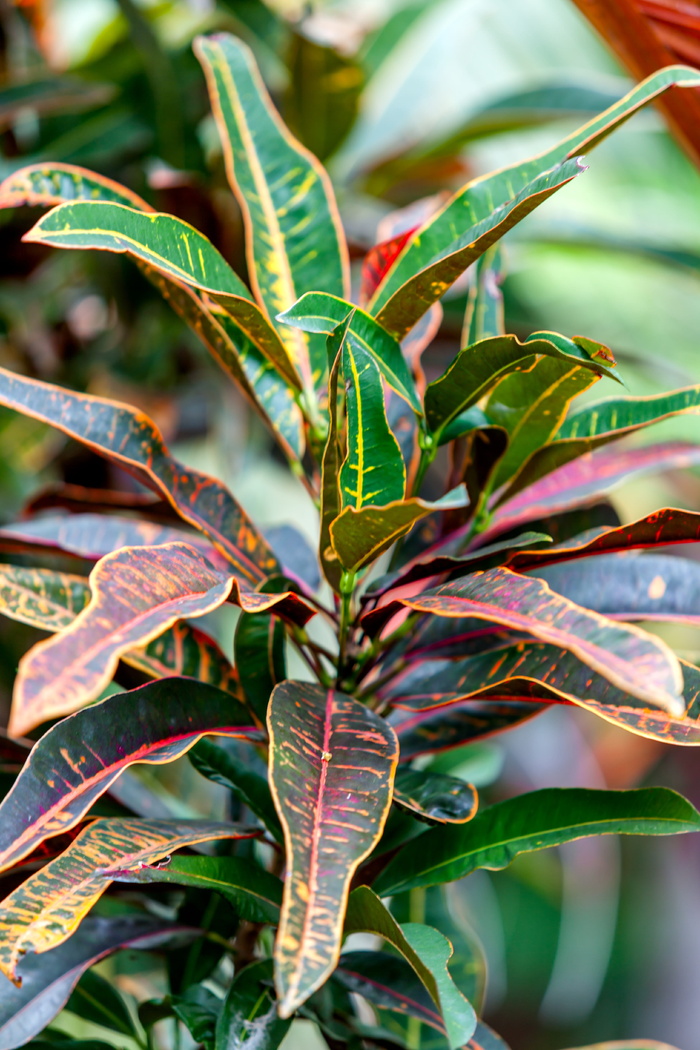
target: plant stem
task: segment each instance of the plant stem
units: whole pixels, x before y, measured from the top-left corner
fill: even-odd
[[[337,668],[337,684],[339,685],[343,677],[347,654],[347,647],[352,611],[352,597],[356,581],[356,573],[343,572],[339,587],[340,595],[339,650]]]

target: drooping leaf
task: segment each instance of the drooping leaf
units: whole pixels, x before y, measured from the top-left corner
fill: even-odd
[[[357,572],[373,561],[396,541],[408,532],[417,521],[429,514],[469,505],[465,488],[461,486],[436,501],[432,502],[416,497],[406,500],[400,499],[392,501],[380,507],[368,505],[360,507],[346,506],[330,526],[331,543],[341,565],[347,572]]]
[[[236,755],[221,745],[208,740],[200,740],[190,754],[190,760],[194,766],[203,776],[232,790],[237,796],[263,823],[276,839],[282,841],[283,835],[266,778],[255,771],[249,760],[245,762],[238,760]]]
[[[439,1012],[426,989],[408,962],[400,956],[379,951],[350,951],[342,954],[338,966],[333,975],[333,979],[341,983],[347,990],[361,995],[374,1005],[384,1009],[388,1009],[406,1016],[414,1017],[444,1034],[445,1029]]]
[[[319,162],[292,136],[280,120],[260,77],[252,53],[242,42],[227,34],[197,38],[193,48],[203,67],[224,152],[229,180],[243,210],[250,275],[257,297],[273,318],[308,290],[316,289],[340,296],[347,295],[348,279],[347,249],[330,180]],[[320,376],[311,377],[317,366],[304,335],[282,328],[282,338],[290,356],[307,387]]]
[[[346,338],[342,351],[342,364],[346,390],[347,452],[340,468],[339,482],[343,508],[351,507],[357,510],[367,506],[382,506],[404,497],[406,478],[404,461],[397,441],[389,427],[384,402],[384,393],[379,370],[372,357]]]
[[[487,338],[460,351],[446,373],[427,387],[425,398],[426,419],[431,430],[438,433],[463,412],[474,405],[498,384],[510,373],[514,373],[512,384],[526,384],[533,367],[535,354],[555,359],[548,364],[563,375],[583,369],[581,390],[595,381],[596,376],[603,374],[611,375],[610,369],[592,357],[574,341],[555,335],[556,340],[548,338],[550,333],[535,333],[522,343],[514,334]],[[503,425],[503,420],[486,409],[489,418],[494,424]],[[498,390],[492,395],[498,402]]]
[[[403,956],[418,976],[438,1008],[444,1024],[449,1045],[454,1050],[463,1046],[475,1031],[477,1018],[471,1005],[458,990],[449,972],[447,964],[453,953],[452,945],[444,935],[432,927],[416,923],[399,924],[377,896],[366,886],[360,886],[350,895],[345,927],[346,933],[359,932],[371,932],[390,942]]]
[[[106,979],[94,971],[89,969],[81,978],[66,1005],[67,1010],[86,1020],[108,1028],[128,1037],[139,1037],[140,1033],[135,1025],[128,1007],[119,993]]]
[[[268,712],[270,739],[270,784],[285,834],[288,870],[282,916],[276,947],[276,983],[281,1017],[289,1016],[332,972],[339,954],[345,905],[351,876],[379,839],[388,812],[398,752],[397,741],[391,728],[361,703],[335,691],[300,682],[286,682],[275,688]]]
[[[115,819],[99,819],[84,829],[63,854],[27,879],[3,901],[0,910],[0,970],[14,982],[17,978],[17,964],[24,953],[32,951],[38,954],[51,950],[67,940],[96,901],[122,871],[138,870],[145,865],[155,863],[179,848],[214,839],[247,838],[257,835],[259,831],[239,825],[201,821],[158,821]]]
[[[206,475],[189,469],[171,457],[157,428],[145,415],[129,406],[84,394],[75,394],[62,388],[20,376],[0,368],[0,403],[56,427],[129,472],[149,488],[164,496],[183,519],[206,534],[245,578],[257,584],[269,573],[279,571],[272,552],[233,497],[221,483]]]
[[[693,806],[678,794],[666,788],[645,788],[626,791],[612,791],[576,788],[546,788],[520,795],[481,810],[469,824],[432,828],[403,846],[379,877],[374,888],[381,895],[403,892],[411,888],[459,879],[479,868],[497,870],[507,867],[519,853],[546,848],[586,836],[604,834],[635,834],[668,835],[700,830],[700,816]]]
[[[121,654],[156,637],[182,617],[197,617],[217,608],[234,593],[240,606],[249,611],[269,608],[292,599],[283,595],[264,595],[242,589],[234,577],[216,571],[193,549],[184,544],[172,543],[159,547],[125,548],[103,558],[90,573],[91,601],[62,633],[37,644],[22,658],[15,688],[10,730],[17,736],[50,717],[69,713],[99,694],[111,679]],[[302,606],[301,600],[294,597],[289,611]]]
[[[187,752],[203,735],[209,733],[255,739],[259,734],[249,714],[230,694],[191,680],[170,678],[112,696],[57,723],[35,744],[11,791],[0,805],[0,870],[4,870],[26,856],[47,837],[65,832],[79,823],[98,797],[108,790],[124,769],[135,763],[165,764]]]
[[[461,190],[432,218],[422,225],[404,247],[377,290],[370,304],[370,310],[389,331],[401,338],[432,303],[437,300],[462,272],[509,229],[550,195],[577,175],[581,169],[573,158],[592,148],[643,106],[672,85],[691,87],[700,85],[700,73],[688,67],[674,66],[660,71],[647,79],[617,103],[541,155],[474,180]]]
[[[272,960],[264,959],[252,963],[236,975],[227,995],[217,1026],[216,1043],[217,1050],[243,1050],[247,1047],[253,1050],[276,1050],[289,1030],[291,1020],[280,1016],[272,992]]]
[[[216,1023],[222,1004],[221,999],[205,986],[200,984],[189,985],[182,995],[172,996],[172,1008],[175,1015],[186,1027],[197,1044],[201,1044],[208,1050],[213,1050],[215,1039]]]
[[[350,345],[363,351],[371,357],[389,386],[398,394],[407,401],[418,415],[422,415],[422,409],[415,390],[415,386],[399,343],[370,315],[337,296],[316,292],[308,292],[277,317],[285,324],[305,332],[329,335],[353,313],[349,325],[347,341]]]
[[[390,722],[397,733],[402,761],[409,761],[421,755],[430,754],[457,747],[512,728],[544,711],[547,706],[530,701],[470,701],[466,703],[451,705],[443,709],[414,712],[395,710],[390,717]]]
[[[101,175],[71,164],[51,162],[29,165],[14,172],[0,183],[0,208],[15,208],[21,206],[50,206],[71,201],[109,201],[147,212],[154,212],[153,208],[144,200],[127,188]]]
[[[119,882],[150,885],[154,883],[190,887],[218,893],[230,902],[240,918],[253,922],[264,922],[277,924],[282,897],[282,885],[281,880],[251,861],[236,857],[174,856],[167,864],[145,865],[137,870],[119,874]]]
[[[617,624],[552,593],[545,583],[519,576],[507,569],[499,568],[479,573],[434,589],[414,598],[402,599],[401,603],[417,610],[452,617],[474,617],[499,623],[511,628],[527,632],[540,640],[565,648],[616,686],[673,714],[683,714],[684,706],[680,697],[682,678],[676,659],[664,642],[632,626]]]
[[[476,813],[478,805],[478,796],[475,788],[459,778],[423,770],[399,768],[396,775],[393,798],[396,804],[429,823],[464,823],[472,819]]]
[[[242,613],[237,623],[234,638],[234,660],[238,671],[240,684],[249,707],[264,725],[270,696],[275,685],[286,678],[285,641],[284,628],[278,619],[264,613]]]
[[[0,1047],[4,1050],[15,1050],[32,1039],[48,1025],[65,1005],[82,974],[102,958],[122,948],[149,950],[166,944],[179,936],[191,939],[198,932],[151,916],[121,915],[117,917],[88,917],[71,937],[47,956],[41,957],[30,954],[21,959],[18,970],[22,980],[21,986],[14,986],[0,974]]]

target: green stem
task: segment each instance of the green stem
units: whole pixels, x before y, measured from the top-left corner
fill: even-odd
[[[423,924],[426,917],[426,888],[417,888],[409,891],[409,922]],[[413,1017],[408,1018],[406,1045],[411,1050],[420,1050],[422,1025],[420,1019]]]
[[[420,614],[416,612],[411,612],[398,628],[383,638],[375,638],[368,648],[358,657],[352,678],[352,682],[355,686],[364,679],[370,671],[379,656],[404,637],[412,630]]]
[[[347,656],[347,648],[352,612],[352,597],[356,582],[356,573],[342,572],[339,588],[340,596],[339,647],[337,670],[337,682],[339,685],[343,677]]]

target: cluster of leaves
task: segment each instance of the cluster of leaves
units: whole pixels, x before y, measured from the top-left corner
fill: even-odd
[[[672,790],[543,789],[480,808],[473,785],[430,769],[435,753],[512,727],[556,704],[573,704],[650,739],[688,745],[700,743],[700,673],[634,620],[697,621],[694,562],[657,553],[628,553],[700,539],[700,515],[667,508],[626,526],[600,526],[591,507],[622,477],[698,462],[698,447],[683,442],[617,451],[613,442],[664,418],[699,411],[700,386],[642,399],[623,395],[572,409],[572,399],[617,371],[609,349],[585,337],[538,331],[521,340],[503,331],[498,242],[514,225],[585,170],[580,156],[669,86],[699,86],[700,74],[684,67],[665,69],[547,153],[468,183],[420,226],[375,247],[363,264],[359,305],[351,299],[347,248],[329,179],[318,161],[281,123],[245,44],[223,33],[196,41],[233,188],[244,215],[251,292],[204,234],[106,178],[72,165],[39,163],[14,172],[0,185],[0,206],[51,206],[24,240],[59,247],[127,253],[243,391],[319,511],[318,572],[293,529],[265,537],[222,483],[173,459],[154,423],[135,408],[0,370],[0,403],[59,429],[132,475],[153,495],[102,495],[104,515],[90,502],[0,528],[0,548],[9,553],[56,553],[95,563],[89,576],[9,564],[0,567],[2,613],[52,633],[21,660],[2,762],[11,785],[0,807],[0,859],[8,892],[0,907],[1,1047],[14,1048],[34,1039],[63,1007],[148,1043],[154,1023],[175,1017],[206,1047],[279,1046],[295,1016],[313,1020],[330,1047],[409,1046],[419,1021],[451,1048],[497,1049],[506,1045],[479,1020],[480,991],[457,987],[447,966],[454,948],[437,927],[410,920],[409,896],[481,869],[503,869],[519,854],[598,834],[673,834],[700,830],[700,814]],[[186,754],[198,772],[233,793],[236,820],[197,819],[166,811],[128,769],[131,764],[165,764]],[[90,966],[124,946],[170,950],[171,993],[139,1005],[138,1022]],[[461,350],[444,374],[427,384],[420,361],[434,334],[439,299],[470,265],[474,269]],[[229,602],[239,608],[232,665],[213,638],[190,623]],[[422,494],[437,456],[449,456],[447,491],[436,499]],[[362,931],[384,939],[387,952],[342,951],[344,936]],[[127,692],[111,684],[120,660],[151,681]],[[309,672],[289,679],[286,662],[294,649]],[[376,1008],[372,1025],[349,993],[357,993]],[[191,902],[214,892],[206,917]]]

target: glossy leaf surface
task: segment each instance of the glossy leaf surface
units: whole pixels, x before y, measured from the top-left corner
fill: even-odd
[[[400,956],[379,951],[350,951],[343,953],[333,977],[349,991],[359,994],[378,1007],[416,1018],[444,1034],[444,1027],[441,1016],[429,994],[411,966]]]
[[[0,907],[0,970],[12,980],[17,979],[17,962],[25,952],[32,951],[38,954],[51,950],[67,940],[96,901],[120,873],[155,863],[179,848],[219,838],[245,838],[259,833],[240,825],[200,821],[162,821],[103,819],[91,823],[61,855],[25,881],[5,899]]]
[[[355,870],[379,840],[389,807],[398,753],[396,738],[388,724],[354,699],[319,686],[298,682],[287,682],[275,687],[268,713],[270,740],[270,784],[285,834],[288,870],[282,916],[276,946],[276,982],[281,1016],[289,1016],[326,979],[338,961],[343,919],[350,881]]]
[[[432,754],[467,744],[514,727],[544,711],[547,706],[530,701],[478,701],[470,700],[466,703],[450,705],[442,709],[414,712],[395,710],[390,717],[390,721],[398,736],[402,761],[408,761],[421,755]]]
[[[238,755],[235,750],[226,748],[223,743],[217,743],[207,740],[201,740],[190,754],[190,760],[197,771],[212,781],[228,788],[256,815],[276,839],[283,841],[282,832],[266,778],[255,771],[250,755]]]
[[[76,165],[52,162],[34,164],[21,168],[5,178],[0,185],[0,208],[15,208],[21,206],[49,206],[71,201],[93,201],[97,199],[119,204],[149,212],[154,211],[148,203],[127,188],[103,176]]]
[[[616,686],[674,714],[682,714],[684,709],[680,695],[682,678],[678,664],[670,649],[661,641],[630,625],[619,625],[552,593],[545,584],[519,576],[506,569],[491,569],[442,586],[413,599],[403,599],[401,603],[417,610],[452,617],[476,617],[529,633],[538,639],[567,649]]]
[[[637,834],[668,835],[700,830],[700,816],[692,805],[676,793],[666,788],[645,788],[627,791],[610,791],[575,788],[546,788],[509,799],[482,810],[468,825],[433,828],[404,846],[379,877],[375,885],[376,892],[383,895],[462,878],[478,868],[497,870],[507,867],[519,853],[546,848],[586,836],[604,834]]]
[[[291,1024],[291,1020],[280,1017],[270,987],[272,972],[271,960],[265,959],[251,963],[236,976],[229,990],[217,1025],[216,1046],[228,1050],[243,1050],[247,1047],[253,1050],[276,1050],[284,1038]]]
[[[0,871],[22,859],[46,838],[74,827],[123,771],[134,763],[164,764],[184,754],[206,733],[255,738],[258,734],[249,714],[230,694],[191,680],[170,678],[108,698],[57,723],[36,743],[16,782],[0,806]]]
[[[401,807],[429,823],[465,823],[473,818],[476,813],[478,805],[478,796],[475,788],[457,777],[406,768],[401,768],[397,771],[394,789],[394,801]]]

